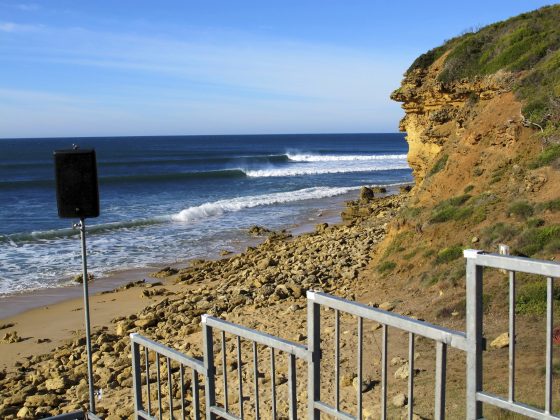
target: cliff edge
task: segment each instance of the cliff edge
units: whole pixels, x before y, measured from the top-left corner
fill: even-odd
[[[464,288],[464,265],[462,249],[473,248],[496,252],[499,243],[508,244],[514,254],[544,259],[560,259],[560,91],[560,29],[555,22],[560,21],[560,5],[536,10],[455,38],[419,57],[407,71],[401,85],[390,97],[402,103],[405,114],[399,128],[406,133],[409,146],[408,161],[413,170],[415,185],[406,204],[390,224],[388,235],[376,252],[364,281],[387,286],[383,292],[391,294],[396,285],[404,285],[401,290],[421,295],[435,292],[436,297],[445,295],[445,303],[430,305],[436,317],[459,308]]]

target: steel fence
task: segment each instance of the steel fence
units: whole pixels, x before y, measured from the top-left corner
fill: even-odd
[[[483,417],[483,403],[495,406],[505,410],[538,419],[559,419],[560,417],[552,412],[552,393],[553,359],[552,349],[553,341],[553,294],[554,278],[560,278],[560,264],[556,262],[487,253],[475,250],[465,250],[464,255],[467,261],[466,266],[466,288],[467,366],[467,392],[466,399],[468,419],[478,419]],[[520,272],[541,276],[546,283],[546,341],[545,376],[545,391],[544,410],[519,401],[515,398],[515,371],[516,327],[515,323],[516,295],[516,274]],[[508,373],[508,394],[507,399],[483,390],[483,268],[490,268],[504,270],[508,273],[509,279],[508,303],[509,307],[508,332],[509,338]]]
[[[206,377],[207,370],[202,362],[137,334],[131,334],[132,352],[132,367],[135,415],[135,419],[147,419],[151,420],[164,418],[164,405],[167,406],[169,419],[175,418],[175,412],[180,411],[180,418],[184,419],[190,413],[189,418],[201,419],[199,375]],[[187,391],[185,376],[185,368],[190,371],[191,391],[191,407],[186,407]],[[162,385],[162,360],[165,360],[163,367],[167,377],[167,382],[164,377]],[[155,363],[155,379],[153,373],[150,362]],[[157,416],[151,414],[157,412]],[[155,391],[153,396],[151,390]]]
[[[553,358],[552,353],[553,321],[553,294],[554,278],[560,277],[560,263],[486,253],[474,250],[466,250],[466,333],[452,330],[391,312],[314,291],[307,291],[307,346],[286,340],[207,315],[202,316],[203,340],[203,362],[183,354],[136,334],[131,334],[135,412],[135,418],[155,419],[154,412],[161,419],[164,415],[163,405],[167,406],[165,417],[174,418],[177,410],[183,419],[186,412],[184,368],[190,369],[192,377],[191,417],[197,419],[204,416],[208,419],[283,418],[297,419],[299,412],[305,412],[308,419],[319,419],[322,413],[337,419],[363,419],[363,395],[364,321],[375,321],[381,325],[381,370],[380,417],[385,420],[388,414],[387,401],[388,347],[389,331],[393,329],[408,333],[408,352],[407,415],[410,420],[414,415],[415,338],[422,337],[435,342],[434,419],[445,419],[447,356],[450,346],[466,353],[466,419],[473,420],[483,417],[482,407],[484,403],[512,412],[540,419],[559,419],[552,409]],[[515,332],[516,272],[536,274],[547,279],[545,396],[544,409],[533,407],[515,398]],[[483,267],[505,270],[509,276],[509,353],[508,398],[484,391],[482,379],[483,331]],[[357,344],[355,349],[356,357],[357,386],[355,404],[351,412],[341,407],[340,374],[340,327],[342,314],[356,317]],[[334,311],[334,373],[334,404],[330,405],[321,396],[321,363],[325,341],[321,328],[321,308]],[[278,413],[278,394],[277,367],[280,354],[287,359],[287,414]],[[264,370],[269,376],[270,386],[265,415],[261,399]],[[298,401],[297,388],[302,381],[307,383],[307,401]],[[160,366],[163,356],[167,375],[166,392],[162,393]],[[242,351],[244,345],[252,351],[252,374],[248,364],[244,363]],[[305,378],[297,378],[296,369],[297,361],[307,365]],[[264,359],[263,347],[268,349],[268,368],[259,369],[259,358]],[[204,380],[204,399],[199,395],[200,375]],[[156,364],[155,379],[150,371],[150,360]],[[229,367],[237,371],[237,376],[228,377]],[[247,390],[244,386],[251,378],[253,387]],[[144,373],[142,369],[142,347],[144,358]],[[152,399],[156,399],[157,407],[152,407]],[[231,351],[228,359],[228,338]],[[237,404],[229,400],[235,396]],[[179,385],[174,387],[173,378]]]

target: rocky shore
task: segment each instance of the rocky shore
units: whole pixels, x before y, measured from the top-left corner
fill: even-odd
[[[362,188],[360,199],[349,203],[344,213],[345,224],[336,225],[318,224],[314,232],[294,237],[285,232],[270,232],[265,229],[253,229],[254,233],[266,236],[266,240],[258,247],[249,247],[244,253],[213,261],[197,260],[184,269],[167,268],[158,272],[158,276],[178,285],[180,289],[140,282],[131,283],[124,288],[137,289],[143,298],[154,299],[154,303],[137,313],[114,318],[111,324],[96,330],[92,336],[95,388],[102,390],[102,397],[98,403],[98,411],[105,419],[129,418],[133,409],[129,333],[137,332],[196,357],[200,357],[200,314],[209,314],[273,333],[292,340],[305,341],[305,336],[286,337],[286,319],[288,313],[304,315],[306,289],[320,290],[350,299],[356,298],[358,275],[369,263],[372,251],[385,235],[387,224],[407,198],[407,188],[397,195],[375,197],[380,193]],[[19,418],[39,418],[81,409],[87,406],[86,359],[85,338],[77,338],[47,354],[29,357],[18,361],[12,370],[0,373],[0,417],[8,419]],[[0,332],[11,337],[18,332],[16,325]]]

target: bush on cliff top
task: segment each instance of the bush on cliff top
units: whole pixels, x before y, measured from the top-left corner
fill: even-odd
[[[560,5],[549,6],[502,21],[452,39],[441,46],[431,50],[417,58],[407,72],[428,67],[442,55],[448,53],[442,70],[438,77],[441,82],[452,82],[492,74],[502,70],[516,73],[525,72],[515,88],[517,95],[524,103],[523,113],[530,121],[539,125],[548,138],[560,137],[560,67]]]

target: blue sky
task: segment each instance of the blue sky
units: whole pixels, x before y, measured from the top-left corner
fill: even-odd
[[[403,72],[419,54],[470,28],[495,22],[551,3],[538,1],[383,1],[319,0],[245,1],[241,0],[205,1],[104,1],[49,0],[33,2],[0,0],[0,138],[25,137],[278,133],[395,132],[403,111],[387,97],[399,85]]]

